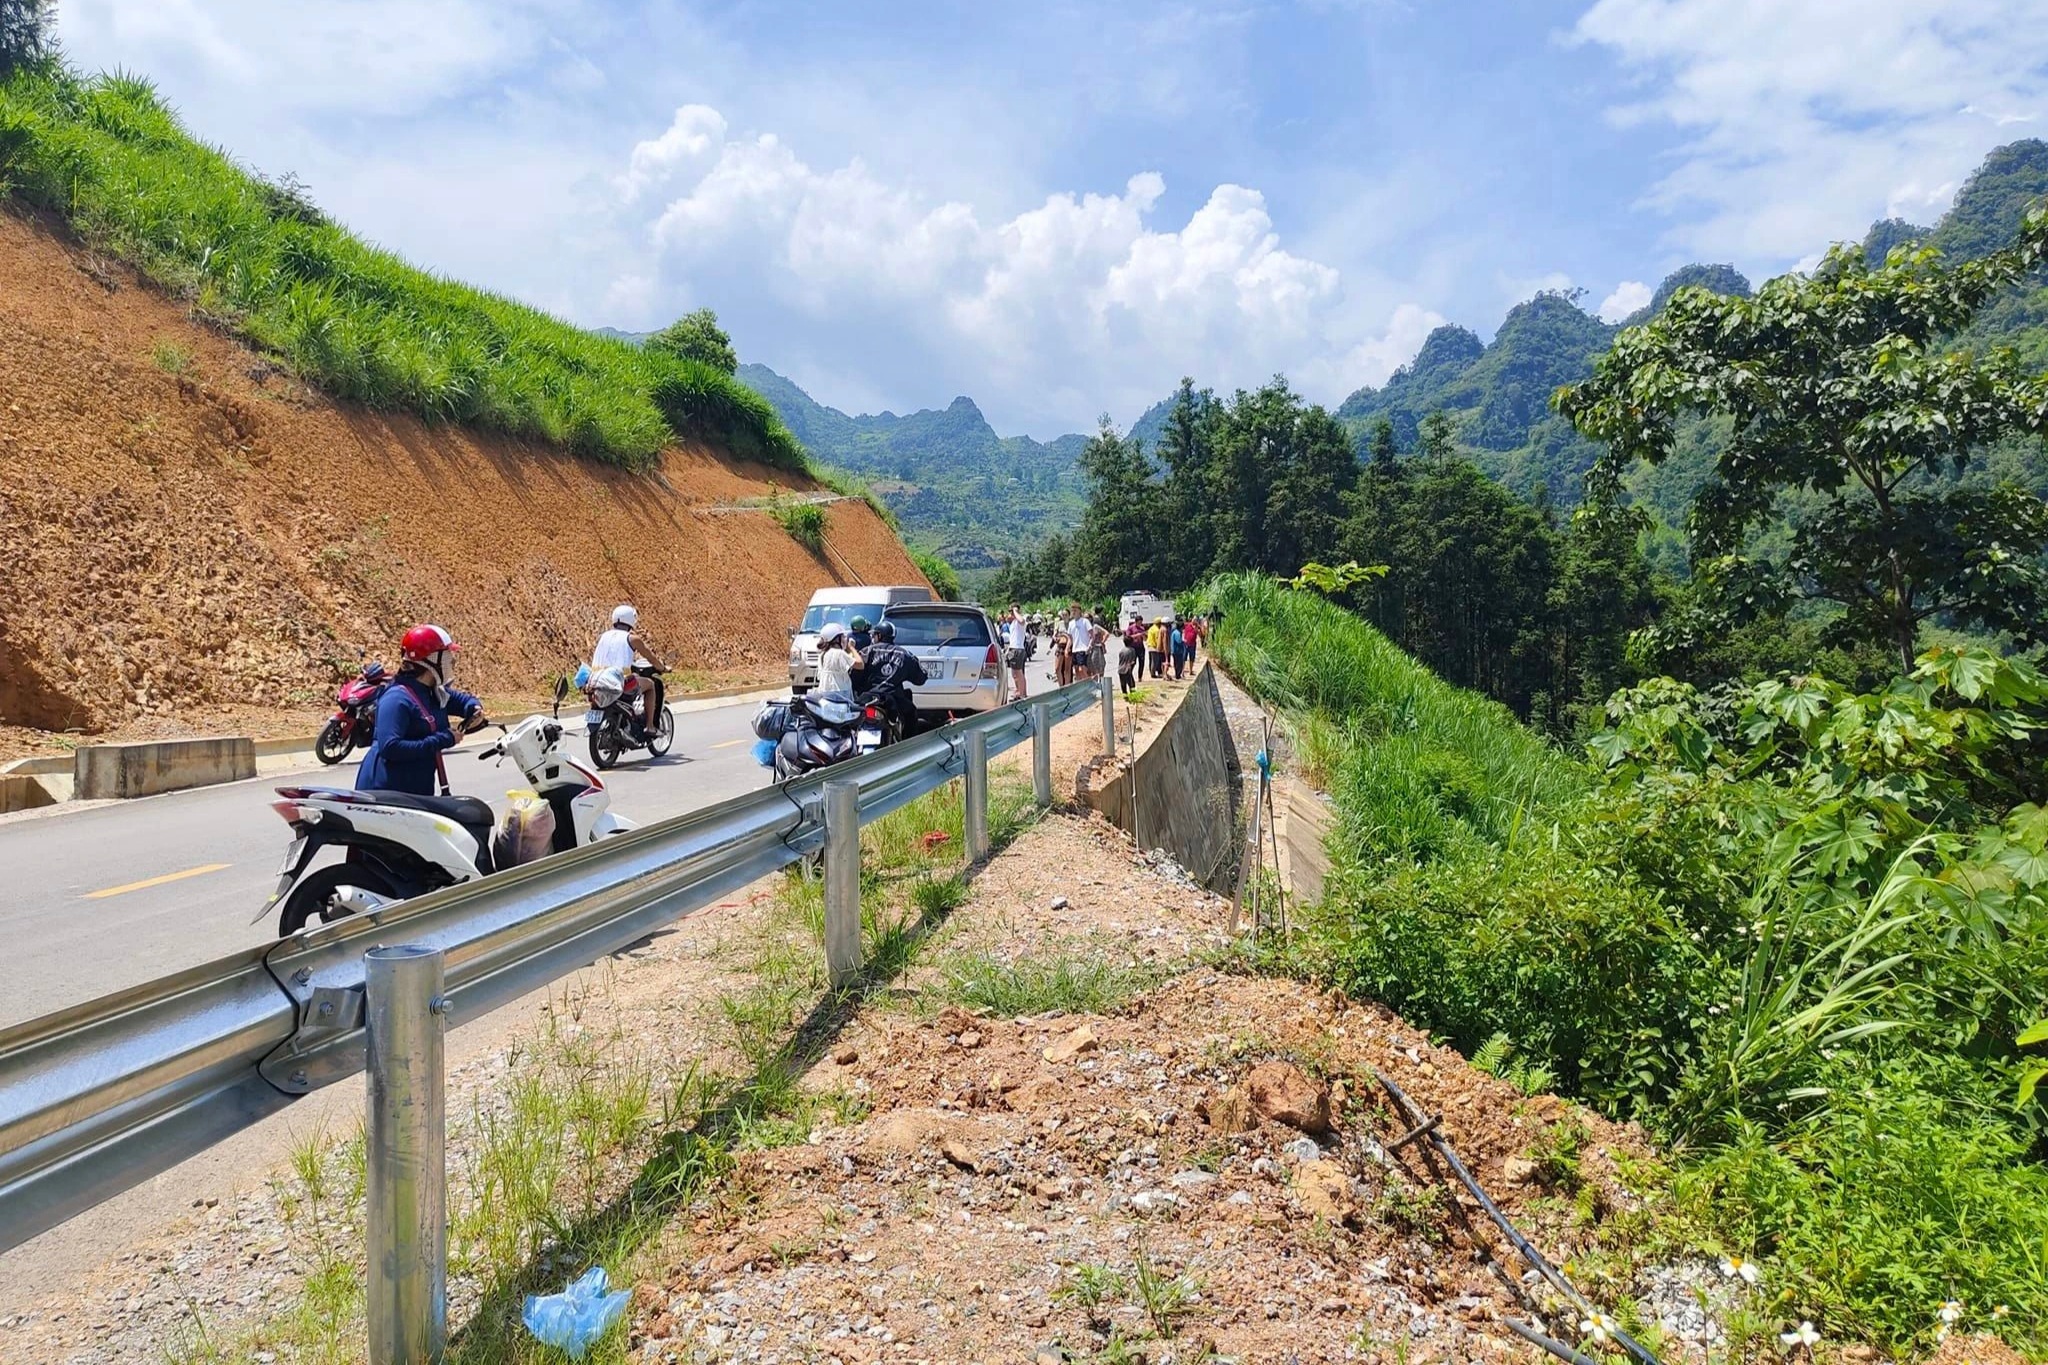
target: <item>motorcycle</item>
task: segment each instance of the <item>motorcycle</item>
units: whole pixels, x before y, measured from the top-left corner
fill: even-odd
[[[601,770],[610,770],[631,750],[644,748],[654,758],[665,756],[673,745],[675,722],[666,705],[661,669],[637,665],[631,672],[653,691],[652,708],[656,718],[653,730],[644,729],[639,719],[641,692],[627,692],[624,672],[619,669],[579,670],[577,682],[591,702],[586,724],[591,761]]]
[[[291,936],[309,924],[377,910],[446,886],[475,880],[500,869],[493,851],[494,837],[512,833],[510,817],[501,831],[490,806],[479,798],[447,795],[443,769],[443,795],[428,797],[407,793],[302,787],[279,788],[273,807],[291,827],[294,839],[284,858],[276,889],[257,918],[277,907],[279,936]],[[557,717],[567,686],[565,679],[556,688],[556,717],[532,716],[503,731],[503,738],[478,754],[479,761],[511,758],[553,819],[547,852],[562,852],[636,828],[633,822],[612,813],[602,780],[563,754],[564,727]],[[344,860],[313,867],[316,854],[329,847],[345,850]]]
[[[775,742],[772,764],[773,781],[784,782],[822,768],[872,753],[902,737],[899,723],[871,697],[856,700],[844,693],[810,692],[781,703],[766,703],[756,717],[755,730],[758,738]]]
[[[314,753],[320,763],[331,766],[343,762],[355,748],[368,746],[373,736],[376,706],[388,681],[384,665],[376,660],[362,665],[357,676],[344,682],[336,693],[337,708],[316,737]]]

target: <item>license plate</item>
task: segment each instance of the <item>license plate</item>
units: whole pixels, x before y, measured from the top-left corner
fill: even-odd
[[[602,712],[594,709],[587,713],[585,720],[586,727],[594,728],[601,724],[602,718]]]
[[[290,845],[279,869],[279,876],[289,875],[294,869],[306,842],[305,836],[300,836]]]
[[[882,734],[879,729],[863,728],[858,731],[858,741],[861,745],[879,747],[882,741]]]

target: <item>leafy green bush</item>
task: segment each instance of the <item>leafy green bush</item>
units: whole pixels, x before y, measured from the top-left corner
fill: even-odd
[[[814,503],[783,501],[774,504],[769,509],[771,516],[793,539],[815,553],[823,550],[826,516],[823,508]]]
[[[1970,650],[1932,650],[1909,676],[1862,695],[1812,676],[1700,691],[1661,678],[1616,695],[1588,766],[1547,747],[1492,704],[1445,686],[1355,618],[1314,594],[1233,577],[1210,585],[1217,657],[1260,695],[1295,709],[1329,776],[1341,813],[1331,880],[1307,960],[1320,975],[1390,1005],[1500,1069],[1507,1049],[1612,1116],[1641,1119],[1676,1151],[1675,1209],[1707,1241],[1761,1260],[1784,1313],[1903,1351],[1931,1346],[1940,1302],[1963,1300],[1965,1321],[2038,1353],[2048,1346],[2048,1174],[2039,1163],[2048,1112],[2037,1090],[2014,1104],[2032,1068],[2021,1041],[2048,1001],[2047,681],[2027,664]]]
[[[914,562],[943,600],[958,601],[962,596],[962,586],[958,574],[949,562],[938,553],[915,546],[909,546],[909,552]]]
[[[806,469],[805,454],[763,398],[714,367],[588,333],[524,305],[433,276],[359,241],[325,219],[295,181],[263,181],[187,135],[147,81],[120,74],[84,78],[46,65],[23,68],[0,83],[0,194],[63,216],[88,240],[231,323],[250,341],[284,358],[302,377],[344,400],[534,439],[628,468],[649,467],[672,439],[700,439],[781,468]]]

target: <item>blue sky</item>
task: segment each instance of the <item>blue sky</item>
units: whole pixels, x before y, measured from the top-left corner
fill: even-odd
[[[2048,119],[2048,33],[2037,0],[1277,0],[1264,3],[822,4],[665,0],[59,0],[59,36],[75,63],[148,73],[198,134],[266,173],[296,172],[336,217],[421,265],[520,297],[585,324],[644,329],[708,303],[741,350],[846,410],[907,410],[972,395],[1001,432],[1085,430],[1102,411],[1126,423],[1185,374],[1225,390],[1283,371],[1310,397],[1333,404],[1360,383],[1379,383],[1444,319],[1489,334],[1507,307],[1540,287],[1583,287],[1586,307],[1624,313],[1677,264],[1730,260],[1755,280],[1796,266],[1890,212],[1932,222],[1985,152]]]

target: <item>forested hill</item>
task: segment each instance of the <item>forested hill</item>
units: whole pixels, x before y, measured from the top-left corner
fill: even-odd
[[[1582,310],[1576,296],[1548,291],[1512,309],[1489,344],[1462,326],[1442,326],[1431,334],[1415,358],[1379,388],[1362,388],[1345,399],[1337,413],[1362,441],[1381,416],[1392,420],[1400,446],[1412,449],[1420,419],[1434,412],[1447,411],[1456,422],[1458,442],[1487,472],[1526,494],[1543,488],[1556,503],[1574,504],[1596,451],[1548,408],[1549,396],[1558,386],[1585,378],[1619,329]],[[2013,239],[2027,204],[2048,194],[2048,143],[2031,139],[1995,149],[1966,183],[1949,212],[1932,229],[1892,219],[1874,224],[1862,245],[1876,258],[1898,245],[1924,240],[1954,257],[1977,257]],[[2048,286],[2017,292],[1989,310],[1968,338],[1980,344],[2012,345],[2036,366],[2048,366]],[[1748,294],[1750,282],[1730,265],[1694,263],[1667,275],[1648,305],[1621,325],[1646,322],[1680,286],[1701,285],[1718,293]]]
[[[915,541],[935,546],[959,569],[988,568],[1022,544],[1031,544],[1078,523],[1085,493],[1076,458],[1088,438],[1069,434],[1045,444],[1025,436],[999,437],[971,398],[957,397],[946,409],[853,416],[817,402],[798,385],[764,365],[741,365],[736,376],[767,399],[814,458],[869,479]]]

